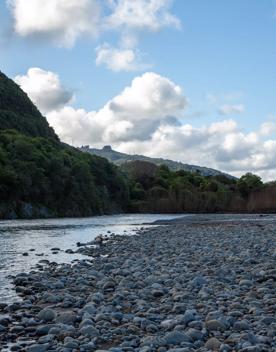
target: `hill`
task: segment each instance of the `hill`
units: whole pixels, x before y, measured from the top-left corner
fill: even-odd
[[[171,171],[175,171],[182,170],[194,173],[198,173],[203,176],[214,176],[223,175],[230,178],[235,178],[230,175],[214,169],[205,167],[187,164],[167,159],[157,158],[153,158],[141,155],[131,155],[113,150],[111,146],[106,146],[101,149],[91,148],[88,146],[82,146],[80,149],[81,151],[89,153],[93,155],[97,155],[105,158],[117,165],[121,165],[127,162],[136,161],[144,161],[152,163],[159,166],[164,165],[168,166]]]
[[[79,150],[60,142],[54,131],[28,97],[15,83],[0,73],[0,219],[77,216],[87,216],[119,212],[161,212],[165,213],[180,212],[211,212],[276,211],[275,200],[276,188],[275,183],[263,184],[258,176],[248,173],[238,180],[217,170],[179,163],[173,161],[136,155],[132,156],[114,151],[108,145],[101,150],[84,147]]]
[[[53,129],[49,125],[47,121],[35,106],[30,100],[25,92],[23,92],[17,84],[2,73],[0,71],[0,130],[13,129],[30,136],[37,136],[59,140]]]
[[[116,166],[110,163],[106,159],[83,153],[76,149],[60,142],[53,129],[49,126],[47,121],[33,104],[25,93],[11,80],[1,73],[0,78],[0,218],[23,218],[46,217],[81,216],[111,213],[126,210],[128,203],[128,190],[125,180]]]

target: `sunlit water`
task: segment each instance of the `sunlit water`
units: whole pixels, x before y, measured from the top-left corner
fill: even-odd
[[[12,287],[10,275],[14,275],[21,272],[28,272],[40,260],[45,259],[59,263],[65,262],[69,263],[76,258],[83,258],[83,256],[78,254],[68,254],[64,251],[69,248],[75,250],[77,242],[88,242],[94,239],[97,235],[101,234],[105,235],[110,233],[123,234],[132,234],[143,225],[143,227],[152,226],[143,224],[147,223],[151,223],[157,220],[165,220],[178,217],[181,215],[173,215],[129,214],[127,215],[119,215],[85,218],[63,219],[31,220],[12,220],[0,221],[0,302],[11,302],[18,299]],[[53,254],[51,249],[55,247],[62,249],[58,254]],[[23,253],[28,253],[28,256],[23,256]]]

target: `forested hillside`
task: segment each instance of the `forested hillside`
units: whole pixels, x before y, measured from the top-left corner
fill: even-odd
[[[203,212],[246,212],[271,211],[276,210],[275,198],[268,196],[276,194],[276,188],[274,184],[264,184],[258,176],[248,173],[237,180],[229,178],[223,175],[211,176],[202,176],[198,173],[187,172],[182,170],[176,171],[172,171],[165,165],[158,166],[144,161],[134,161],[122,165],[121,169],[127,175],[130,185],[131,210],[135,212],[158,212],[162,213]]]
[[[83,153],[74,148],[60,142],[55,133],[46,120],[32,103],[24,92],[11,80],[7,78],[4,74],[0,74],[0,218],[23,218],[61,216],[84,216],[125,211],[128,205],[128,189],[125,181],[116,167],[103,158]]]
[[[86,153],[60,142],[54,131],[25,93],[11,80],[1,73],[0,78],[0,218],[65,217],[87,216],[119,212],[160,212],[164,213],[183,212],[245,212],[276,211],[275,200],[276,188],[275,183],[263,184],[259,177],[249,173],[238,179],[219,173],[207,176],[198,170],[193,172],[182,170],[172,170],[167,166],[138,160],[124,163],[119,167],[111,163],[107,159]],[[107,152],[113,152],[110,147]]]
[[[58,140],[58,138],[54,131],[49,125],[46,119],[41,114],[28,97],[13,80],[10,79],[0,72],[0,130],[11,129],[15,129],[20,132],[32,136],[39,136]]]

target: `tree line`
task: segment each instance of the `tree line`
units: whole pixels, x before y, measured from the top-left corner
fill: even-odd
[[[276,204],[272,195],[271,190],[272,188],[276,194],[276,188],[275,184],[264,184],[259,176],[249,173],[243,175],[240,179],[230,178],[224,175],[210,176],[201,176],[198,172],[173,171],[164,165],[159,166],[143,161],[135,161],[124,164],[121,168],[128,180],[130,197],[130,209],[135,212],[156,212],[167,213],[172,212],[176,213],[187,212],[225,212],[272,211],[276,210]]]

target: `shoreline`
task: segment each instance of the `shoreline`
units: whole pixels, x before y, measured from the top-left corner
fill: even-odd
[[[0,304],[0,344],[3,349],[15,351],[39,352],[44,351],[122,351],[163,352],[167,351],[184,352],[216,350],[221,351],[276,351],[276,320],[275,315],[276,301],[275,278],[276,249],[275,244],[276,223],[262,219],[244,222],[238,219],[224,222],[223,218],[206,221],[196,215],[189,221],[187,217],[169,222],[169,226],[161,226],[139,231],[133,236],[110,236],[102,245],[82,246],[78,251],[88,255],[88,259],[78,260],[73,264],[38,264],[36,271],[17,275],[13,283],[24,301],[6,306]]]
[[[267,216],[276,214],[276,209],[268,209],[270,210],[258,209],[260,210],[252,211],[220,211],[214,212],[216,211],[208,212],[201,211],[185,212],[170,212],[172,211],[164,212],[157,211],[155,212],[120,212],[97,214],[93,214],[82,216],[78,215],[74,216],[54,216],[20,217],[0,217],[0,222],[10,221],[39,220],[56,220],[77,219],[87,219],[97,217],[113,216],[132,215],[161,215],[168,216],[172,214],[180,216],[180,215],[187,216],[199,216],[204,215],[209,216],[215,215],[219,216],[228,215],[232,215],[234,216],[239,214],[241,215],[254,216],[262,214]]]

